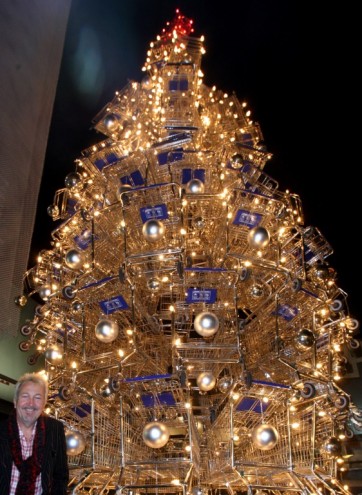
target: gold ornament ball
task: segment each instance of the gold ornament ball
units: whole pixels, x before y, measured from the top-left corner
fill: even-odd
[[[45,351],[44,355],[46,360],[53,364],[59,363],[62,359],[63,355],[62,351],[58,345],[54,344],[54,345],[49,346]]]
[[[155,448],[161,448],[167,444],[170,435],[169,430],[165,424],[160,422],[155,421],[149,423],[144,427],[143,434],[143,439],[145,443],[148,447]]]
[[[86,443],[84,437],[81,433],[74,431],[66,431],[66,449],[67,455],[72,456],[78,455],[83,452],[86,446]]]
[[[209,337],[214,335],[218,331],[219,327],[219,321],[216,315],[210,312],[203,312],[198,314],[195,318],[194,323],[194,328],[197,333],[203,337]]]
[[[263,248],[267,247],[270,241],[270,236],[269,232],[266,228],[259,226],[251,229],[248,234],[248,242],[250,247],[255,248],[263,249]]]
[[[273,426],[266,424],[262,424],[254,429],[252,433],[252,440],[256,448],[263,450],[269,450],[275,447],[279,439],[279,435],[277,431]]]
[[[200,373],[197,378],[197,384],[200,390],[205,392],[211,390],[215,387],[216,381],[214,374],[211,372],[206,371],[201,373]]]
[[[118,324],[110,319],[102,319],[96,324],[95,331],[96,337],[100,342],[105,343],[110,343],[114,341],[117,337],[119,332]]]
[[[165,228],[163,223],[159,220],[153,219],[149,219],[151,220],[146,221],[144,225],[143,224],[142,232],[146,240],[152,242],[157,241],[163,237],[165,232]]]

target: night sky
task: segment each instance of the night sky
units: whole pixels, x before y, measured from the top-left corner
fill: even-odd
[[[176,2],[172,0],[73,0],[50,132],[29,265],[34,266],[36,254],[42,249],[50,249],[50,233],[57,226],[47,214],[47,206],[52,204],[55,192],[64,186],[64,177],[75,168],[75,161],[84,149],[105,138],[91,129],[93,117],[131,80],[140,81],[144,75],[141,71],[149,44],[173,18],[178,7],[185,16],[194,19],[195,36],[205,35],[206,54],[201,61],[205,84],[236,95],[241,101],[247,101],[254,121],[259,122],[267,149],[273,156],[263,170],[278,182],[281,190],[287,189],[301,197],[305,218],[305,225],[317,227],[335,250],[327,260],[337,273],[337,283],[347,294],[351,316],[361,321],[359,303],[361,271],[359,234],[360,212],[356,127],[353,116],[357,94],[356,85],[358,65],[352,62],[354,47],[352,21],[357,15],[347,4],[315,10],[315,2],[267,0],[213,2],[205,0],[187,0]]]

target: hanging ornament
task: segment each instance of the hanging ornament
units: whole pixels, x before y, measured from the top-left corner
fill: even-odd
[[[219,379],[217,384],[218,388],[221,393],[227,393],[230,389],[233,383],[233,380],[231,376],[224,376]]]
[[[248,234],[248,242],[250,247],[255,248],[263,249],[263,248],[267,247],[270,241],[270,236],[269,232],[266,228],[259,226],[251,229]]]
[[[119,332],[118,324],[112,320],[103,318],[96,324],[95,330],[96,338],[101,342],[106,343],[110,343],[114,341],[117,337]]]
[[[159,279],[155,277],[156,278],[152,278],[147,281],[147,287],[148,287],[150,291],[155,292],[159,290],[160,289],[161,283]]]
[[[75,269],[73,270],[80,268],[82,265],[82,259],[81,255],[78,250],[74,249],[71,249],[66,252],[65,257],[65,264],[71,269]]]
[[[163,237],[165,232],[165,228],[163,222],[159,221],[161,220],[152,219],[144,223],[142,230],[142,232],[144,236],[147,241],[157,241]]]
[[[65,178],[65,185],[67,189],[72,189],[78,186],[81,182],[81,175],[77,172],[70,172]]]
[[[212,390],[215,386],[216,382],[216,378],[212,372],[205,371],[205,372],[200,373],[197,378],[197,384],[200,390],[205,392],[208,391]]]
[[[50,296],[52,292],[51,290],[51,286],[47,284],[46,284],[39,288],[38,294],[43,301],[47,301]]]
[[[58,345],[54,344],[53,344],[46,349],[44,355],[46,360],[50,362],[51,364],[55,364],[59,363],[62,359],[63,355],[62,351]]]
[[[310,348],[314,345],[315,339],[314,335],[312,331],[306,328],[303,328],[298,334],[296,338],[297,347],[301,350],[305,350]]]
[[[329,455],[332,457],[337,457],[341,454],[342,448],[341,443],[336,437],[332,436],[326,440],[323,446],[323,450]]]
[[[67,455],[72,456],[73,456],[81,454],[84,450],[86,446],[85,438],[84,437],[80,432],[72,431],[66,431],[66,449]]]
[[[119,118],[116,114],[112,113],[105,117],[103,123],[107,130],[112,132],[116,130],[119,126]]]
[[[214,335],[218,331],[219,325],[219,321],[216,315],[210,312],[203,312],[198,314],[195,318],[194,323],[194,328],[197,333],[203,337],[209,337]]]
[[[194,486],[192,489],[192,495],[203,495],[203,491],[201,487],[198,486]]]
[[[256,448],[263,450],[269,450],[274,448],[279,439],[279,435],[277,431],[273,426],[266,424],[262,424],[254,429],[252,433],[252,440]]]
[[[200,194],[204,193],[204,184],[200,179],[194,178],[195,179],[191,179],[186,185],[186,192],[190,194]]]
[[[160,422],[155,421],[149,423],[144,427],[143,434],[143,439],[145,443],[148,447],[155,448],[160,448],[166,445],[169,439],[170,432],[165,424]]]

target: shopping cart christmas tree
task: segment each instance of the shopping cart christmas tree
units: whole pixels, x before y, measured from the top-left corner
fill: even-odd
[[[345,292],[338,287],[336,273],[327,260],[333,250],[317,227],[305,226],[300,198],[294,193],[280,191],[277,181],[263,171],[270,157],[259,125],[252,121],[247,103],[203,83],[201,68],[203,40],[194,36],[192,21],[178,13],[149,47],[141,82],[129,82],[99,113],[92,123],[103,138],[82,152],[48,210],[57,225],[51,235],[52,249],[40,251],[37,264],[25,274],[22,304],[28,296],[40,300],[33,318],[20,330],[26,338],[20,348],[43,356],[51,390],[48,413],[61,419],[66,427],[72,493],[165,493],[170,494],[235,493],[349,493],[341,480],[346,439],[362,427],[362,414],[339,384],[347,368],[346,350],[355,348],[358,322],[349,314]]]

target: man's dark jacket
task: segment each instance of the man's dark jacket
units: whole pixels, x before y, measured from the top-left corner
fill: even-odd
[[[51,417],[45,416],[45,448],[43,465],[41,470],[42,482],[42,495],[67,495],[67,486],[69,478],[69,473],[66,450],[66,443],[63,423]],[[10,491],[10,484],[12,465],[12,459],[10,445],[7,428],[7,419],[0,422],[0,495],[9,495]]]

